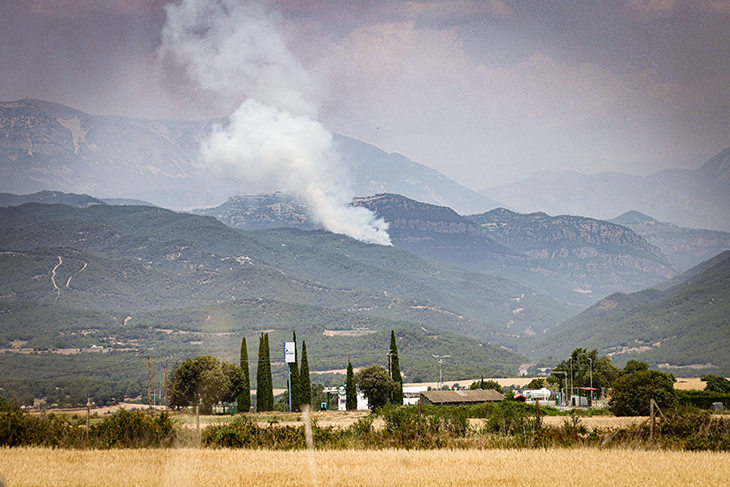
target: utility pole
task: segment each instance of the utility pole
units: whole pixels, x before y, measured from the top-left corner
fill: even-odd
[[[149,392],[148,401],[149,409],[152,409],[152,397],[151,376],[151,355],[148,355],[149,375]]]
[[[165,372],[165,409],[169,409],[168,399],[168,395],[167,382],[168,382],[167,375],[168,363],[168,359],[166,359]]]
[[[432,356],[438,360],[439,366],[439,390],[441,389],[443,384],[442,375],[442,369],[443,359],[446,358],[450,358],[450,356],[448,355],[441,356],[432,354]]]
[[[593,396],[592,369],[592,359],[589,357],[587,357],[589,361],[590,382],[590,398],[589,405],[592,406],[593,404]]]
[[[551,372],[555,374],[562,374],[564,375],[565,385],[565,389],[562,390],[567,391],[567,372],[563,371],[555,371],[555,370]],[[564,399],[565,398],[561,398],[561,406]]]

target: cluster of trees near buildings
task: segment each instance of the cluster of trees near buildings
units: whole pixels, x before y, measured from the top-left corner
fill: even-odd
[[[648,364],[630,359],[623,369],[616,368],[607,357],[598,357],[597,350],[588,351],[579,348],[552,370],[551,376],[545,379],[535,379],[529,387],[576,387],[602,389],[610,394],[609,408],[615,415],[647,415],[651,399],[662,408],[669,408],[677,404],[678,397],[674,389],[675,378],[671,374],[649,369]],[[200,356],[178,364],[172,372],[170,403],[172,407],[198,406],[201,414],[210,414],[215,403],[237,401],[239,413],[251,410],[251,389],[247,345],[245,336],[241,343],[240,366],[211,356]],[[356,375],[348,359],[346,384],[347,410],[357,409],[357,391],[364,393],[372,410],[390,404],[403,405],[403,385],[395,333],[391,330],[391,338],[388,367],[374,365],[361,369]],[[297,410],[313,401],[313,390],[310,378],[306,342],[302,340],[301,357],[297,349],[296,333],[292,332],[295,349],[294,362],[290,364],[291,376],[291,408]],[[256,411],[271,411],[275,408],[272,381],[270,350],[268,334],[261,333],[259,340],[256,393]],[[704,378],[708,383],[705,392],[730,393],[730,382],[723,378],[708,376]],[[501,391],[499,383],[482,380],[473,384],[469,388],[493,388]]]
[[[241,341],[240,366],[209,355],[186,360],[173,368],[171,380],[170,406],[176,408],[197,406],[201,414],[211,414],[213,405],[222,402],[237,402],[239,412],[248,412],[252,408],[251,387],[247,344],[245,336]],[[378,365],[367,367],[355,374],[351,363],[348,359],[346,384],[347,410],[357,409],[357,389],[364,393],[372,409],[382,406],[389,402],[403,405],[403,386],[395,334],[392,330],[388,369]],[[290,364],[291,378],[291,405],[295,411],[307,404],[312,405],[313,395],[306,344],[303,339],[300,358],[295,331],[291,340],[296,344],[294,362]],[[274,400],[269,340],[268,333],[260,333],[256,381],[256,411],[270,411],[274,409]]]

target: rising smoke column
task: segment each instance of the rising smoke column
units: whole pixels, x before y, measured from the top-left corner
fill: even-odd
[[[184,0],[178,4],[171,4],[166,7],[167,19],[162,32],[161,55],[173,59],[183,67],[187,76],[206,91],[245,100],[231,116],[227,125],[216,127],[213,133],[202,145],[201,153],[208,166],[229,170],[239,177],[273,184],[280,190],[296,193],[308,203],[313,219],[325,229],[367,242],[390,245],[386,223],[367,209],[350,205],[351,199],[333,143],[332,134],[317,121],[317,88],[303,67],[288,49],[277,31],[275,14],[264,3],[236,0]]]

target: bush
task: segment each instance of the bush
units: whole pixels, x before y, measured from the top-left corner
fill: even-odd
[[[676,405],[677,399],[674,389],[675,379],[673,375],[653,370],[638,370],[638,371],[626,373],[615,380],[611,389],[611,399],[609,403],[609,408],[616,416],[649,416],[651,399],[653,399],[661,409],[666,410]]]
[[[168,413],[164,412],[151,416],[147,413],[142,411],[128,411],[122,409],[116,413],[106,418],[100,423],[90,428],[89,437],[95,446],[101,448],[132,448],[165,447],[172,446],[175,438],[175,426]]]
[[[716,392],[705,390],[701,391],[693,390],[678,390],[676,393],[679,403],[683,405],[691,405],[703,409],[711,409],[713,403],[719,402],[723,403],[726,409],[730,409],[730,394]]]

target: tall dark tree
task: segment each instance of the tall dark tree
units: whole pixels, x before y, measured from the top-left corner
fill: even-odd
[[[273,392],[268,334],[262,333],[260,338],[259,351],[257,374],[257,411],[269,411],[273,410]]]
[[[398,353],[397,345],[394,330],[391,330],[390,357],[390,370],[391,378],[396,386],[393,393],[392,402],[398,405],[403,405],[403,380],[400,371]]]
[[[346,385],[346,410],[350,411],[357,409],[357,390],[354,375],[353,368],[350,360],[348,360],[347,372]]]
[[[248,360],[247,344],[245,336],[242,339],[240,353],[240,367],[244,375],[244,380],[242,392],[237,399],[238,407],[238,411],[242,413],[245,412],[249,412],[251,406],[250,383],[250,374]]]
[[[306,342],[303,339],[302,346],[302,353],[301,366],[300,368],[298,393],[300,405],[311,405],[312,399],[312,391],[310,379]]]
[[[293,333],[293,341],[295,345],[295,359],[294,363],[290,364],[291,368],[291,395],[292,407],[294,410],[298,410],[302,404],[299,397],[299,376],[298,355],[296,341],[297,343],[295,330]]]

